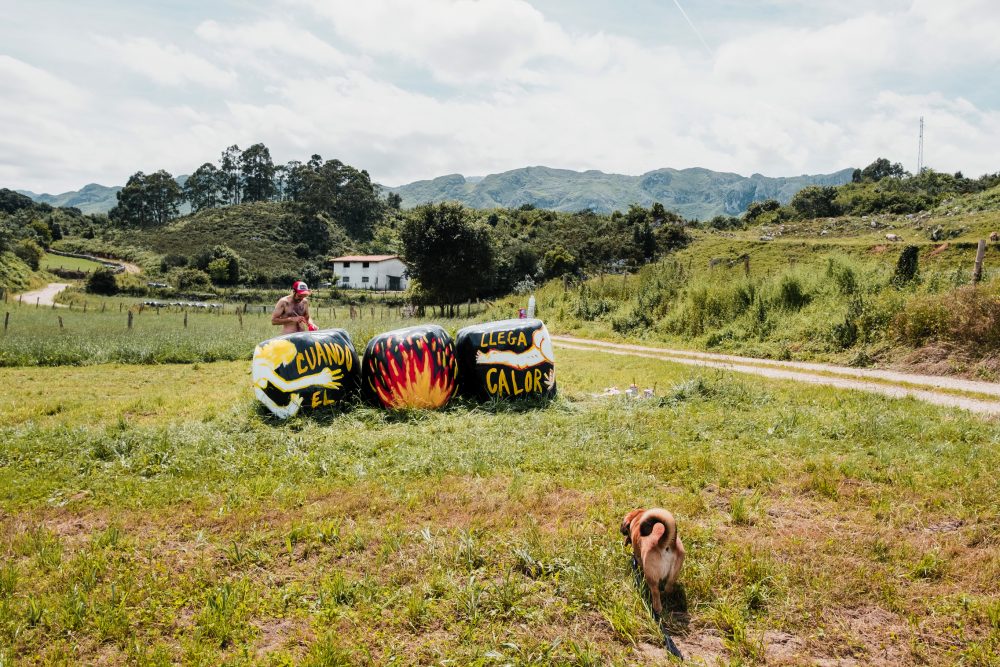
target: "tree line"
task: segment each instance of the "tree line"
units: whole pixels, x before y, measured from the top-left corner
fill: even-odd
[[[290,202],[298,206],[305,215],[323,215],[337,222],[354,237],[365,238],[370,235],[385,205],[366,171],[357,169],[338,160],[326,160],[314,153],[307,162],[291,161],[283,165],[275,165],[268,148],[262,143],[257,143],[242,151],[236,144],[223,150],[217,163],[206,162],[189,175],[182,185],[165,169],[149,174],[139,171],[132,175],[117,196],[117,204],[108,214],[112,222],[124,227],[143,227],[163,225],[179,216],[182,204],[187,203],[193,213],[209,209],[258,202]]]

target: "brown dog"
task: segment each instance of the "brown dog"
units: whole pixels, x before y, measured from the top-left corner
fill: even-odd
[[[672,589],[679,575],[685,554],[683,545],[677,532],[676,521],[671,513],[661,508],[633,510],[626,515],[621,526],[621,533],[626,537],[626,545],[632,544],[636,565],[641,568],[645,580],[649,589],[654,612],[658,618],[662,612],[661,592],[666,593]]]

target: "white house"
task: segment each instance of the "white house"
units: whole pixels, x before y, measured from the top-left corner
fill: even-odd
[[[334,271],[337,276],[337,285],[346,288],[398,291],[406,289],[408,281],[407,267],[397,255],[355,255],[337,257],[330,260]]]

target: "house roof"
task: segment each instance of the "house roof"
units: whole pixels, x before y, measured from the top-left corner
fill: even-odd
[[[399,259],[398,255],[351,255],[332,258],[330,261],[339,262],[351,262],[355,261],[370,262],[380,262],[392,259]]]

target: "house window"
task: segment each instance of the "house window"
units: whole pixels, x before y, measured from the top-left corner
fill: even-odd
[[[350,262],[343,262],[343,268],[349,268],[350,266]]]
[[[369,262],[363,262],[362,264],[362,268],[369,268]]]
[[[367,283],[369,282],[369,278],[366,276],[361,278],[362,283]]]
[[[347,276],[343,276],[342,279],[342,283],[345,285],[349,284],[349,277]]]

